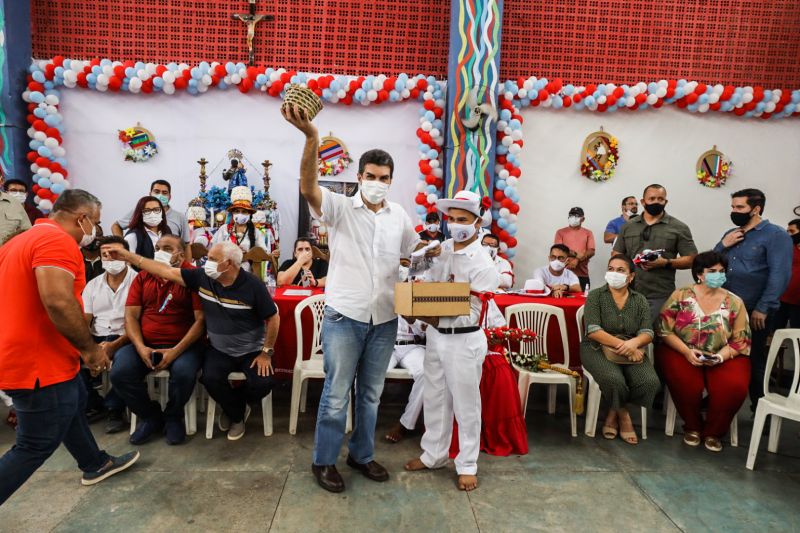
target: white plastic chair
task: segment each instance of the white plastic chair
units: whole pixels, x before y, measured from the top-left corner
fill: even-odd
[[[672,437],[674,435],[674,431],[677,415],[677,410],[673,400],[672,399],[668,387],[665,386],[666,419],[665,426],[665,435]],[[730,428],[730,442],[732,447],[738,447],[738,423],[737,416],[734,416]]]
[[[263,428],[265,437],[273,435],[273,420],[272,397],[272,391],[261,400]],[[217,403],[209,393],[206,411],[206,439],[213,439],[214,426],[216,421],[216,409]],[[246,377],[244,373],[238,372],[233,372],[228,375],[228,381],[246,381]]]
[[[800,329],[782,329],[776,331],[773,336],[767,360],[764,378],[764,396],[758,400],[746,465],[747,469],[753,470],[759,446],[764,424],[767,416],[771,416],[771,420],[768,444],[768,452],[777,453],[782,421],[783,417],[800,422]],[[788,396],[785,396],[769,391],[769,378],[778,353],[783,343],[788,341],[793,349],[794,361],[794,373]]]
[[[599,410],[602,394],[599,386],[589,371],[584,366],[582,368],[587,387],[587,391],[585,417],[585,426],[584,431],[586,436],[594,438],[596,433],[596,428],[599,414]],[[576,313],[579,340],[582,341],[584,333],[584,306],[581,306]],[[647,439],[647,409],[641,406],[641,432],[643,441]],[[648,358],[652,361],[653,357],[652,352],[652,343],[647,346],[646,351]]]
[[[162,411],[165,408],[168,400],[168,382],[170,375],[168,369],[149,373],[146,377],[149,395],[152,399],[155,395],[155,379],[161,379],[157,392]],[[197,428],[197,393],[196,386],[184,407],[184,420],[187,435],[195,435]],[[130,414],[130,434],[134,434],[137,424],[137,417],[132,411]]]
[[[510,327],[513,318],[517,327],[533,330],[537,335],[534,340],[522,342],[521,349],[529,353],[550,355],[547,352],[548,327],[551,319],[555,318],[559,326],[564,356],[564,362],[552,365],[569,369],[569,349],[565,316],[563,310],[554,306],[543,304],[515,304],[507,307],[505,311],[506,322]],[[519,380],[518,384],[523,416],[526,414],[529,392],[533,383],[549,384],[548,395],[548,414],[554,414],[556,407],[556,385],[566,385],[569,389],[569,401],[571,428],[572,437],[577,437],[577,423],[574,408],[574,401],[577,385],[576,378],[549,370],[537,372],[531,372],[515,366],[519,373]]]
[[[292,392],[291,396],[289,430],[290,434],[296,434],[299,413],[306,411],[308,379],[325,379],[322,351],[321,332],[325,306],[324,293],[306,298],[298,304],[294,312],[297,351],[293,374]],[[313,330],[311,342],[310,357],[307,361],[303,359],[303,338],[302,315],[306,307],[310,310],[313,322],[312,326]],[[348,405],[346,432],[350,431],[352,427],[352,400]]]

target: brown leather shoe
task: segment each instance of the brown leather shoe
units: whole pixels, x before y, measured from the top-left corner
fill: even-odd
[[[348,454],[347,461],[347,465],[361,472],[366,477],[372,480],[380,482],[387,481],[389,478],[389,473],[384,467],[375,461],[370,461],[369,463],[363,464],[358,463]]]
[[[345,490],[345,486],[342,477],[338,472],[335,465],[316,465],[312,464],[312,471],[319,485],[324,489],[331,492],[338,493]]]

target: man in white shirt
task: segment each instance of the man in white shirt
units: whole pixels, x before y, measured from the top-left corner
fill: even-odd
[[[481,413],[480,383],[483,362],[488,350],[487,341],[481,326],[482,315],[489,310],[474,293],[470,300],[470,315],[454,317],[416,317],[428,323],[423,387],[425,431],[421,441],[422,455],[408,462],[404,468],[411,471],[441,468],[448,462],[454,415],[458,424],[459,452],[455,459],[459,490],[471,491],[477,488],[477,460],[480,449]],[[468,282],[473,293],[494,292],[498,286],[498,275],[493,262],[481,244],[478,235],[484,210],[480,196],[470,191],[460,191],[451,199],[440,199],[436,207],[447,214],[448,228],[451,238],[443,242],[441,255],[425,274],[425,281],[449,282]]]
[[[426,324],[418,321],[410,324],[402,317],[398,317],[397,336],[389,364],[389,370],[399,367],[408,370],[414,380],[405,409],[400,419],[387,433],[385,437],[387,441],[394,443],[399,442],[405,436],[414,431],[423,406],[423,384],[425,349],[425,330]]]
[[[566,245],[560,244],[555,244],[551,247],[549,257],[550,263],[546,266],[541,267],[534,272],[533,279],[541,280],[552,292],[551,296],[557,298],[561,298],[569,292],[581,292],[580,282],[576,274],[566,268],[567,262],[570,257],[570,250]]]
[[[104,273],[87,282],[82,294],[84,316],[94,339],[104,351],[109,360],[112,360],[117,350],[129,342],[125,330],[125,306],[130,286],[137,273],[124,261],[107,259],[101,255]],[[116,433],[125,429],[124,414],[125,404],[112,388],[103,399],[94,387],[88,369],[81,369],[81,375],[87,387],[88,396],[87,403],[87,417],[91,421],[108,411],[109,416],[106,427],[106,433]],[[116,236],[106,236],[99,239],[99,245],[106,245],[110,248],[120,248],[129,249],[129,245],[123,238]]]
[[[504,290],[509,289],[514,285],[514,276],[513,269],[509,261],[499,255],[499,246],[500,240],[498,236],[492,233],[488,233],[483,235],[481,242],[483,246],[492,258],[499,276],[499,288]]]
[[[300,190],[314,217],[327,226],[330,250],[329,272],[326,281],[326,304],[322,329],[325,381],[318,411],[312,469],[319,485],[330,492],[341,492],[346,487],[335,465],[343,441],[350,393],[355,379],[355,425],[349,444],[348,465],[374,481],[386,481],[389,475],[386,469],[374,460],[374,438],[378,407],[388,365],[396,337],[397,319],[394,309],[394,285],[397,281],[400,258],[410,256],[420,242],[410,218],[400,205],[386,200],[394,166],[391,156],[382,150],[370,150],[361,155],[358,167],[359,191],[353,198],[332,192],[318,185],[318,153],[319,139],[317,129],[298,106],[283,105],[283,117],[306,136],[300,171]],[[438,254],[438,248],[428,254]]]
[[[191,230],[186,217],[183,212],[171,208],[169,204],[171,199],[171,186],[169,182],[165,180],[160,179],[154,181],[151,185],[149,195],[158,199],[161,203],[165,212],[168,225],[172,234],[180,237],[183,242],[190,242],[191,234]],[[112,226],[112,234],[122,236],[127,230],[133,214],[133,209],[115,222]]]

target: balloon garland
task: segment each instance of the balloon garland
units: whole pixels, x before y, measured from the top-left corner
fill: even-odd
[[[442,166],[442,150],[444,142],[443,132],[444,99],[445,83],[434,81],[426,85],[423,95],[423,106],[420,110],[420,125],[416,133],[419,140],[419,169],[417,189],[417,195],[415,199],[416,209],[420,222],[416,228],[418,233],[423,230],[422,224],[428,213],[436,212],[436,202],[442,195],[444,184],[444,178]]]
[[[497,98],[500,110],[497,128],[497,141],[495,171],[495,189],[493,194],[491,231],[500,238],[500,254],[509,259],[515,257],[517,242],[516,238],[518,214],[520,209],[519,202],[520,198],[517,188],[521,174],[520,163],[518,155],[523,146],[522,115],[512,101],[502,94]]]

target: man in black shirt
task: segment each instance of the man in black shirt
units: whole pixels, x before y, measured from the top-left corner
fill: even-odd
[[[280,265],[277,280],[277,286],[294,285],[298,285],[314,287],[324,287],[328,268],[328,262],[319,258],[313,258],[312,245],[310,240],[305,238],[299,238],[295,241],[294,250],[294,259],[285,261]]]
[[[118,248],[108,249],[108,255],[126,261],[145,271],[198,292],[203,305],[210,345],[205,354],[202,382],[210,395],[221,406],[223,413],[219,422],[220,429],[228,432],[228,440],[237,440],[244,435],[246,418],[249,414],[251,404],[257,403],[271,391],[273,384],[272,358],[280,320],[276,307],[262,281],[252,274],[241,269],[242,250],[231,241],[213,245],[203,269],[184,269],[172,267]],[[247,383],[242,387],[232,388],[227,377],[232,372],[243,372]]]

